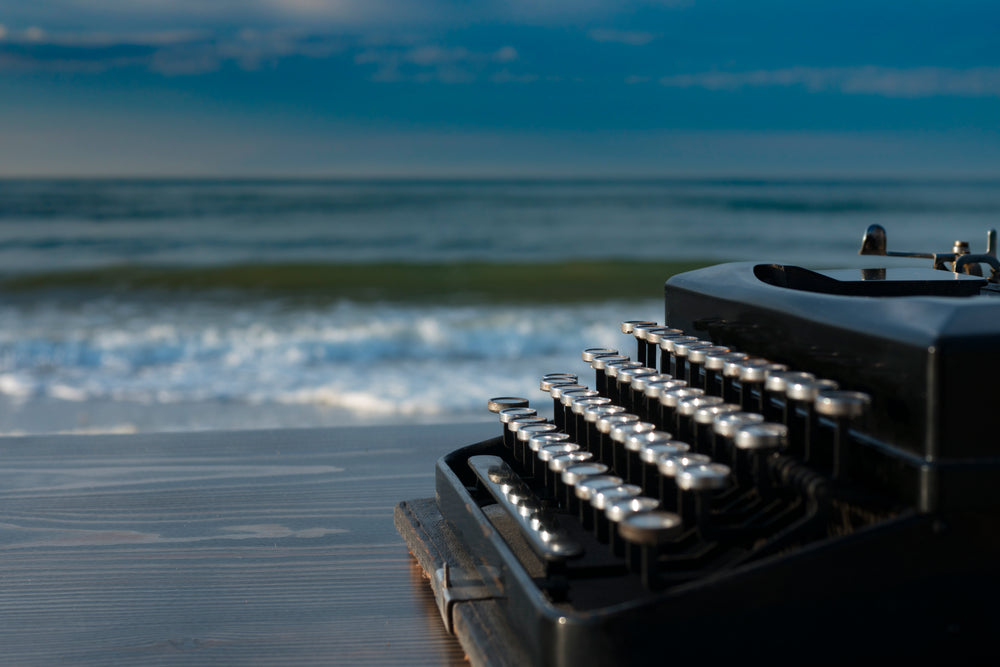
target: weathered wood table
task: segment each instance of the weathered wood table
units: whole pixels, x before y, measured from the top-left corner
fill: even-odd
[[[393,527],[392,508],[401,499],[433,495],[434,460],[449,450],[495,435],[492,423],[440,427],[389,427],[117,436],[61,436],[0,439],[0,662],[12,665],[71,664],[444,664],[463,661],[462,648],[444,630],[429,587]]]

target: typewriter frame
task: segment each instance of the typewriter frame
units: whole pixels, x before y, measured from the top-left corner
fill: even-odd
[[[880,390],[880,378],[915,367],[926,383],[911,398],[928,408],[920,425],[856,436],[863,455],[864,484],[882,486],[897,502],[895,510],[854,531],[746,562],[661,591],[648,591],[581,611],[561,599],[566,570],[531,577],[532,555],[518,540],[516,527],[490,511],[491,499],[479,487],[467,463],[469,456],[505,454],[501,438],[461,448],[437,461],[435,501],[409,501],[397,507],[396,524],[432,580],[446,624],[458,633],[475,664],[644,664],[676,659],[717,661],[759,654],[778,664],[865,662],[883,658],[968,659],[999,655],[991,636],[999,620],[1000,577],[993,571],[1000,554],[1000,495],[990,491],[1000,484],[1000,463],[988,413],[996,398],[990,393],[953,415],[940,407],[943,394],[999,372],[1000,300],[975,296],[987,283],[971,276],[944,281],[945,273],[931,271],[860,285],[823,275],[805,276],[784,265],[729,264],[675,276],[665,285],[667,322],[690,333],[824,373],[845,382],[856,376],[857,364],[843,357],[882,355],[889,366],[861,379],[862,389]],[[774,329],[804,332],[818,341],[791,354],[777,347]],[[489,611],[455,621],[462,604],[487,603]],[[889,299],[856,298],[867,289],[888,291]],[[456,594],[449,572],[460,572],[461,592]],[[769,318],[767,328],[754,322],[763,313]],[[618,580],[635,587],[635,573]]]

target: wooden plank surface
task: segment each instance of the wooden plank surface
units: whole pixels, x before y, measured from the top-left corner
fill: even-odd
[[[3,664],[406,664],[449,664],[464,660],[459,644],[444,631],[427,584],[392,525],[392,508],[399,500],[433,495],[433,463],[443,452],[495,435],[495,424],[393,427],[120,436],[67,436],[0,439],[0,642]]]

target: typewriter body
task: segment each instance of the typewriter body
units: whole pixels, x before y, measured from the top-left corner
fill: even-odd
[[[497,438],[457,449],[437,462],[435,498],[403,502],[396,509],[396,525],[431,580],[445,624],[460,637],[474,664],[635,664],[756,657],[780,664],[867,663],[891,657],[958,661],[1000,656],[994,637],[1000,616],[1000,449],[996,418],[1000,400],[1000,270],[993,231],[983,255],[958,244],[948,253],[899,253],[886,250],[885,231],[874,225],[866,234],[861,253],[871,255],[871,268],[816,271],[780,264],[725,264],[675,276],[665,283],[665,322],[623,322],[620,349],[584,349],[580,369],[540,369],[538,398],[500,397],[489,402],[499,419]],[[928,257],[930,268],[895,268],[880,259],[892,255]]]

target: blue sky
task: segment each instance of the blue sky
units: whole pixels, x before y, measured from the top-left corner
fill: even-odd
[[[0,175],[760,175],[1000,175],[1000,2],[810,2],[549,0],[493,2],[365,0],[0,0]]]

